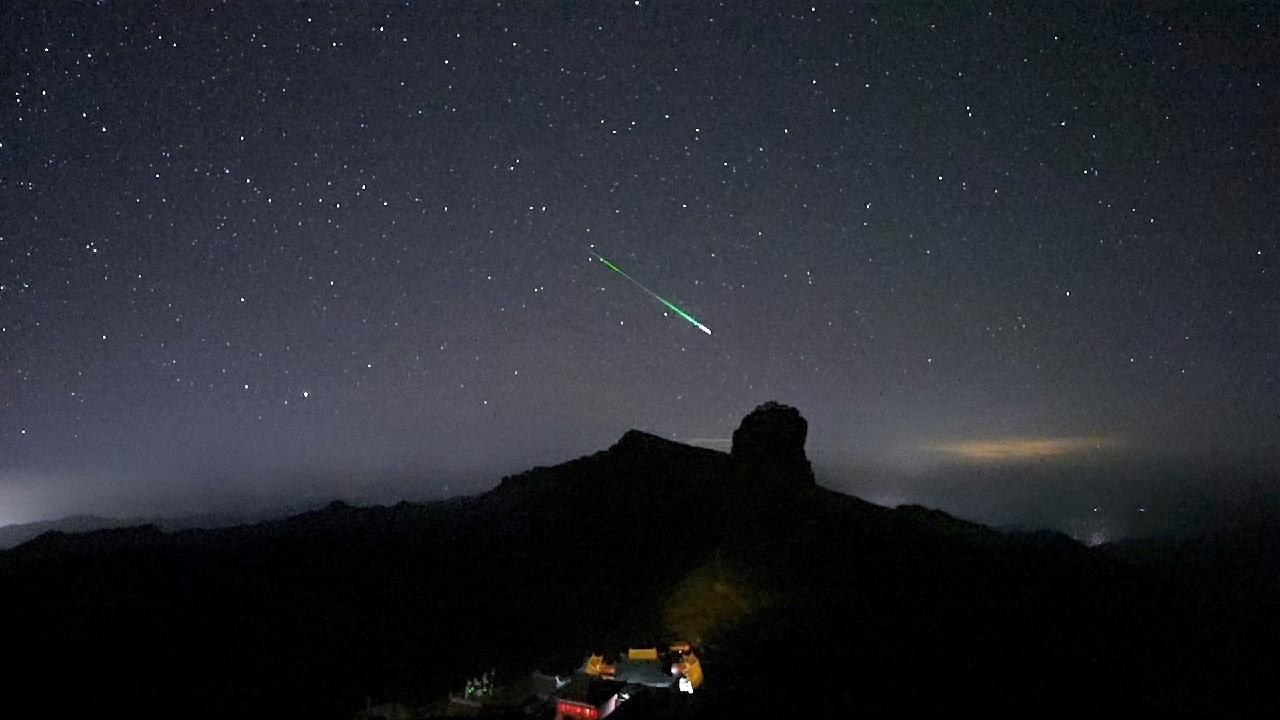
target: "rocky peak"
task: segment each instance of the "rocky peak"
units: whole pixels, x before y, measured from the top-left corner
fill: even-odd
[[[807,422],[796,408],[769,400],[749,413],[734,432],[731,453],[735,461],[754,470],[776,482],[810,484],[814,482],[812,470],[804,449],[807,433]]]

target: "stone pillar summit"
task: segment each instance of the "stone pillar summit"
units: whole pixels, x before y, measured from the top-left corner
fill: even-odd
[[[804,450],[808,423],[796,408],[773,401],[769,401],[756,408],[744,418],[733,434],[731,455],[747,477],[764,485],[779,487],[809,488],[815,484],[813,472]]]

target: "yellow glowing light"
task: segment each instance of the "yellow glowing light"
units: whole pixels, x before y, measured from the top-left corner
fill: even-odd
[[[1117,443],[1111,439],[1099,437],[1065,437],[1061,438],[1008,438],[937,443],[926,446],[928,450],[955,456],[962,459],[975,461],[1025,460],[1047,458],[1100,449],[1107,446],[1114,447]]]

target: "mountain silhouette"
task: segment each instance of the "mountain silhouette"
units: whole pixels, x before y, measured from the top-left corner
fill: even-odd
[[[258,511],[245,514],[220,514],[208,513],[184,515],[136,517],[105,517],[93,515],[74,515],[52,520],[7,525],[0,528],[0,551],[20,545],[48,532],[80,533],[142,525],[154,525],[165,530],[172,531],[193,528],[217,528],[244,524],[282,517],[298,512],[300,508]]]
[[[732,453],[691,447],[632,429],[605,451],[505,478],[486,494],[431,503],[359,508],[340,502],[289,518],[229,528],[165,531],[153,526],[43,535],[0,556],[0,615],[9,658],[7,710],[196,715],[350,717],[369,702],[427,703],[489,668],[512,677],[536,669],[565,674],[591,653],[685,638],[701,647],[707,681],[686,710],[693,717],[741,717],[761,714],[837,716],[941,712],[1005,716],[1116,713],[1273,717],[1280,708],[1275,687],[1280,620],[1274,589],[1260,583],[1233,585],[1221,574],[1170,572],[1169,560],[1148,564],[1136,553],[1093,551],[1055,532],[1002,533],[915,505],[891,510],[816,485],[803,447],[808,425],[794,408],[768,402],[749,414],[734,434]]]

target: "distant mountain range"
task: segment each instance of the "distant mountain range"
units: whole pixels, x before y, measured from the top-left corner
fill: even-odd
[[[681,639],[700,646],[707,680],[688,709],[693,717],[950,715],[1019,716],[1099,715],[1280,717],[1280,595],[1265,577],[1277,556],[1273,533],[1244,534],[1200,554],[1155,543],[1093,550],[1053,532],[1003,533],[918,506],[887,509],[817,486],[803,449],[808,425],[794,408],[768,403],[743,419],[729,453],[691,447],[632,430],[604,452],[506,478],[487,494],[441,502],[360,508],[341,503],[295,516],[235,527],[167,530],[153,526],[48,533],[0,554],[0,633],[8,649],[5,711],[204,716],[350,718],[369,703],[425,704],[479,673],[569,672],[588,653]]]
[[[290,516],[313,507],[288,508],[240,514],[228,514],[206,513],[169,516],[161,515],[123,518],[107,517],[85,514],[44,521],[0,526],[0,550],[10,549],[48,532],[75,534],[101,530],[151,525],[169,532],[190,529],[209,529],[256,523]]]

